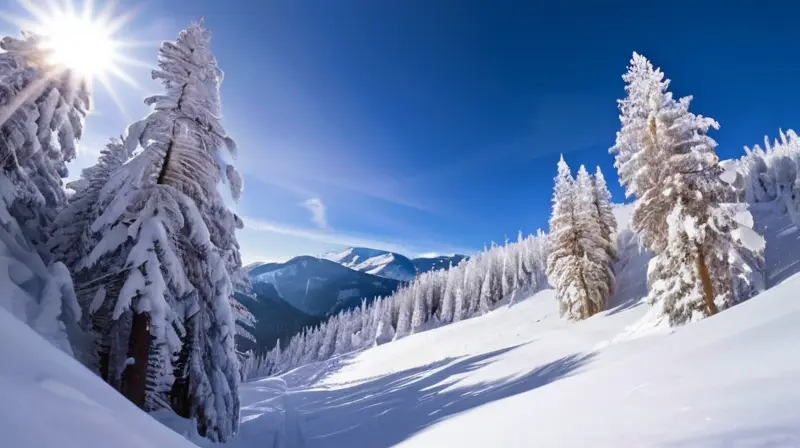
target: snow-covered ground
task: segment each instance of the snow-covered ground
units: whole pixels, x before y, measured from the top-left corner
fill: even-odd
[[[646,304],[621,307],[576,324],[559,320],[552,291],[546,291],[493,313],[416,335],[354,355],[305,366],[281,376],[242,385],[242,426],[239,434],[228,447],[285,447],[478,446],[628,447],[651,446],[800,446],[800,344],[800,304],[794,291],[800,286],[800,277],[794,277],[751,300],[711,318],[673,330],[638,334],[627,330],[646,314]]]
[[[184,438],[171,431],[143,412],[67,354],[56,348],[0,306],[0,413],[0,447],[116,448],[143,448],[192,446]]]

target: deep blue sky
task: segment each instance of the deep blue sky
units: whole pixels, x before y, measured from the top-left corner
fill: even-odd
[[[140,5],[141,11],[122,33],[127,39],[148,40],[172,39],[190,20],[202,16],[213,33],[213,49],[226,76],[221,90],[227,131],[239,142],[247,192],[237,209],[251,224],[240,235],[245,259],[283,259],[303,253],[316,254],[345,245],[362,244],[414,253],[476,250],[486,242],[546,227],[556,162],[561,152],[575,171],[580,164],[603,167],[616,201],[624,200],[608,150],[619,127],[615,101],[624,95],[622,76],[633,51],[643,53],[671,79],[675,96],[694,95],[692,111],[718,119],[722,129],[714,134],[722,158],[739,157],[743,148],[798,123],[799,87],[796,18],[800,8],[787,1],[646,2],[642,1],[405,1],[343,0],[334,1],[154,0],[149,3],[121,3],[121,10]],[[87,148],[121,132],[126,120],[99,91],[96,116],[90,119]],[[144,88],[143,92],[115,82],[131,118],[147,113],[140,98],[158,89],[143,67],[130,70]],[[315,197],[325,205],[329,229],[320,229],[301,203]],[[154,63],[156,45],[135,49],[136,58]]]

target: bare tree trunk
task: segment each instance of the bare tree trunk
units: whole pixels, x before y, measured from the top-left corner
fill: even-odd
[[[133,316],[129,344],[128,358],[132,358],[134,361],[132,365],[126,365],[123,373],[122,390],[123,395],[140,408],[144,408],[145,404],[145,394],[151,337],[149,330],[149,316],[145,313],[134,313]]]
[[[580,276],[582,286],[585,294],[582,302],[582,313],[581,320],[585,319],[592,316],[596,313],[594,305],[590,298],[589,290],[588,285],[585,279],[582,269]]]
[[[702,283],[704,300],[706,307],[706,315],[709,316],[716,314],[718,310],[714,301],[713,288],[712,282],[705,259],[704,253],[701,247],[697,245],[698,254],[696,262],[698,274]]]

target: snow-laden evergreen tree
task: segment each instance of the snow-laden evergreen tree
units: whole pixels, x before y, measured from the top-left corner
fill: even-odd
[[[414,283],[413,294],[414,298],[411,322],[411,329],[412,333],[417,331],[427,321],[428,315],[428,307],[426,303],[426,295],[430,292],[429,283],[430,275],[426,274],[421,275],[418,281]]]
[[[718,123],[712,119],[696,115],[689,111],[691,96],[675,100],[667,89],[670,82],[642,56],[635,53],[628,72],[624,77],[628,97],[620,102],[622,128],[612,149],[616,154],[621,183],[625,186],[627,195],[635,195],[637,199],[631,227],[655,254],[648,272],[649,293],[648,301],[659,309],[673,326],[713,314],[733,303],[732,254],[736,252],[738,244],[731,235],[737,224],[721,205],[732,196],[730,188],[721,178],[723,170],[715,153],[716,142],[707,135],[709,130],[719,128]]]
[[[351,351],[352,347],[352,325],[351,318],[353,314],[346,310],[341,316],[341,320],[339,326],[335,343],[334,355],[338,355],[345,354]]]
[[[0,131],[4,137],[0,143],[0,154],[4,163],[3,169],[14,186],[13,195],[7,201],[10,213],[16,219],[26,238],[35,246],[46,263],[50,262],[47,247],[48,229],[56,215],[66,204],[67,198],[62,181],[67,175],[66,163],[75,158],[77,141],[82,135],[83,123],[90,106],[89,91],[85,80],[65,67],[50,65],[39,36],[24,32],[21,40],[5,36],[0,42],[0,47],[5,51],[0,62],[0,78],[4,88],[0,98],[4,107],[0,116]]]
[[[603,174],[599,166],[598,166],[593,177],[594,200],[598,215],[598,220],[602,237],[607,243],[606,249],[610,262],[613,262],[617,256],[616,250],[617,224],[613,211],[613,205],[611,201],[611,195]]]
[[[216,186],[226,181],[235,199],[241,192],[241,181],[234,169],[222,163],[224,147],[235,156],[235,148],[220,124],[219,84],[222,76],[209,46],[210,34],[201,23],[194,23],[173,42],[164,42],[159,52],[159,67],[152,75],[163,83],[167,92],[145,100],[154,110],[146,118],[130,126],[123,145],[129,153],[139,146],[142,151],[101,189],[101,201],[114,197],[90,228],[102,237],[82,265],[92,272],[103,272],[102,266],[114,267],[110,277],[123,284],[119,290],[98,300],[109,304],[113,321],[132,313],[130,326],[121,330],[129,335],[129,357],[135,360],[122,374],[122,391],[143,408],[168,402],[178,414],[196,420],[199,433],[214,441],[228,440],[238,427],[238,362],[234,346],[235,326],[231,306],[233,295],[232,277],[241,266],[234,232],[239,225],[235,216],[225,207]]]
[[[597,210],[594,204],[594,195],[593,182],[583,166],[579,170],[577,178],[573,180],[568,166],[562,157],[558,164],[558,173],[555,179],[553,202],[553,211],[550,222],[550,251],[547,263],[547,273],[550,283],[555,287],[561,315],[571,319],[585,319],[602,310],[609,293],[608,272],[604,262],[607,258],[598,222]]]
[[[54,260],[61,261],[73,272],[78,272],[80,261],[90,253],[96,243],[90,230],[91,225],[108,204],[99,203],[101,190],[108,182],[111,177],[116,174],[131,156],[119,140],[113,138],[101,152],[96,164],[82,171],[80,180],[83,186],[70,197],[67,205],[57,216],[50,229],[51,238],[48,243],[48,248]],[[82,304],[88,312],[88,305]]]
[[[488,266],[484,271],[484,275],[479,298],[478,309],[478,313],[482,315],[490,312],[492,308],[494,280],[493,276],[494,272],[493,265],[493,261],[492,257],[488,257]]]
[[[406,287],[398,290],[398,291],[395,295],[398,305],[398,317],[395,332],[395,339],[399,339],[408,335],[411,331],[411,326],[414,301],[414,295],[411,291],[410,287]]]
[[[446,279],[445,290],[442,302],[442,308],[440,314],[440,321],[445,325],[453,321],[455,305],[456,305],[455,299],[456,295],[456,279],[454,275],[447,275]],[[452,272],[453,267],[451,262],[447,272]]]
[[[337,315],[328,319],[324,325],[324,333],[322,337],[320,349],[318,351],[317,361],[322,361],[331,357],[334,353],[339,321],[339,316]]]
[[[582,276],[588,287],[591,300],[594,304],[593,314],[606,309],[606,302],[612,291],[614,282],[613,272],[611,268],[611,254],[616,252],[616,248],[610,248],[611,243],[608,236],[604,232],[602,221],[597,204],[595,182],[582,164],[575,178],[576,206],[576,227],[578,231],[578,240],[586,260],[583,264]]]
[[[663,167],[663,152],[654,137],[659,137],[655,133],[654,123],[651,119],[653,104],[669,104],[673,102],[672,95],[667,91],[670,82],[659,69],[655,68],[644,56],[634,53],[627,73],[623,75],[627,97],[619,102],[621,130],[617,132],[616,144],[610,150],[615,156],[615,166],[618,171],[620,184],[625,187],[626,197],[636,196],[637,200],[631,222],[631,229],[639,235],[644,245],[657,254],[666,246],[667,227],[666,218],[672,208],[670,203],[660,199],[661,178],[667,174],[663,168],[653,169],[655,167]]]
[[[387,298],[381,299],[381,310],[382,308],[381,316],[376,333],[375,340],[375,344],[379,345],[390,342],[394,337],[394,329],[392,325],[391,310],[391,304]]]
[[[89,93],[84,82],[65,67],[51,65],[37,35],[26,33],[19,39],[5,37],[0,42],[0,86],[0,170],[0,242],[10,281],[0,304],[62,350],[85,360],[86,341],[75,323],[81,316],[68,270],[62,263],[51,261],[46,245],[49,225],[55,215],[67,202],[62,180],[67,175],[66,164],[75,157],[75,147],[82,132],[83,120],[89,107]]]

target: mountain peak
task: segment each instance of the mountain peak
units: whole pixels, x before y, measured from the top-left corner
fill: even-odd
[[[351,247],[341,251],[324,253],[321,258],[335,262],[354,270],[367,273],[385,278],[389,278],[401,281],[408,281],[414,278],[417,274],[417,270],[411,260],[405,256],[397,253],[382,250],[360,247]]]

